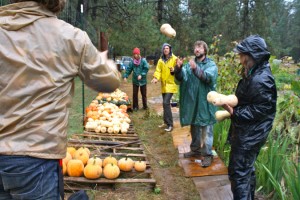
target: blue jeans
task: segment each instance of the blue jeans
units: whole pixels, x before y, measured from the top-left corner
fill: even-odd
[[[205,126],[203,127],[206,127],[206,136],[204,141],[202,141],[202,130],[203,126],[201,126],[191,125],[191,131],[192,141],[190,146],[191,150],[192,151],[203,154],[204,155],[212,155],[213,137],[213,125]],[[201,143],[203,143],[203,145],[201,148]]]
[[[59,168],[58,160],[42,159],[25,156],[12,156],[0,155],[0,200],[22,199],[27,200],[59,200],[60,198],[58,184],[58,166]]]

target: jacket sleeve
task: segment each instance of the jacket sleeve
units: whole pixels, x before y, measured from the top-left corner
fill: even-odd
[[[128,78],[131,73],[132,73],[133,69],[133,62],[131,61],[128,66],[123,76],[124,78]]]
[[[180,82],[183,80],[182,68],[183,66],[181,68],[176,65],[174,69],[175,79]]]
[[[259,121],[263,120],[267,117],[276,112],[276,98],[275,96],[277,95],[272,88],[276,86],[274,84],[270,84],[266,81],[264,81],[256,84],[256,85],[250,92],[253,99],[253,103],[249,104],[235,106],[232,117],[235,121],[240,122],[248,123],[252,121]]]
[[[112,92],[119,87],[120,83],[120,74],[118,71],[116,66],[112,60],[107,60],[107,51],[100,53],[95,47],[90,40],[87,34],[84,31],[83,41],[84,39],[84,45],[81,57],[81,61],[79,69],[79,76],[84,83],[89,87],[99,92]]]
[[[144,59],[142,59],[143,65],[141,73],[142,76],[146,76],[148,72],[149,68],[149,66],[146,60]]]
[[[204,70],[202,70],[198,65],[193,71],[194,75],[200,79],[202,81],[206,83],[209,83],[216,82],[217,76],[216,74],[218,73],[216,65],[213,63],[209,65],[211,65],[211,66]]]

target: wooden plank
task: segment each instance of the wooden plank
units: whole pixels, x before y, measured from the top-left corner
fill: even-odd
[[[233,198],[232,194],[230,190],[230,187],[228,190],[228,185],[226,186],[224,186],[216,188],[208,188],[204,190],[199,191],[200,196],[201,200],[232,200]]]
[[[214,156],[211,166],[205,168],[200,165],[200,164],[195,162],[195,158],[179,158],[179,161],[181,165],[184,170],[185,176],[190,177],[204,176],[215,175],[224,175],[228,174],[228,172],[227,168],[222,161],[218,156]]]
[[[106,141],[115,140],[121,141],[126,140],[126,141],[131,140],[135,140],[139,138],[137,136],[133,136],[129,137],[126,135],[110,134],[112,135],[105,135],[97,134],[99,135],[93,134],[73,134],[71,137],[71,139],[78,140],[84,140],[89,139],[102,140]]]
[[[184,144],[189,146],[191,142],[191,137],[190,130],[189,126],[184,127],[180,127],[179,121],[174,123],[174,128],[172,132],[173,142],[175,148],[176,148],[180,145]]]
[[[228,175],[218,175],[220,176],[215,175],[217,176],[212,176],[194,177],[192,178],[194,182],[196,187],[198,190],[202,190],[208,188],[217,187],[221,187],[226,185],[230,185],[230,182],[228,178]]]
[[[225,200],[233,200],[233,195],[231,191],[231,186],[229,185],[225,185],[221,187],[218,187],[218,188],[217,192],[220,198],[220,199]]]
[[[130,178],[119,178],[111,180],[110,179],[102,178],[97,179],[93,180],[90,180],[83,177],[66,177],[68,176],[64,177],[64,181],[67,183],[69,181],[75,182],[78,183],[91,183],[95,184],[116,183],[156,183],[156,180],[151,178],[140,178],[142,179],[136,178],[138,179]]]

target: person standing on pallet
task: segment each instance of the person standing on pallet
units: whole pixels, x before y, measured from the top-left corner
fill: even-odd
[[[152,79],[151,83],[157,83],[159,79],[160,81],[161,79],[161,89],[163,100],[163,117],[164,123],[158,127],[162,128],[166,128],[164,130],[167,132],[171,132],[173,129],[173,118],[171,108],[171,99],[173,95],[173,94],[178,92],[178,87],[175,82],[174,73],[174,68],[176,64],[176,60],[177,58],[172,52],[172,48],[170,44],[164,43],[162,47],[162,55],[161,57],[158,61],[155,72]]]
[[[0,117],[0,200],[23,199],[56,200],[63,199],[63,179],[59,162],[66,156],[67,142],[67,134],[69,110],[74,90],[74,78],[78,76],[89,87],[99,92],[113,92],[120,84],[120,75],[113,61],[107,59],[107,52],[100,53],[93,44],[85,32],[57,18],[57,14],[64,8],[66,0],[10,0],[14,3],[0,7]]]
[[[131,61],[123,76],[124,77],[124,81],[128,81],[126,80],[133,71],[132,77],[133,95],[133,111],[137,111],[139,109],[138,96],[139,87],[141,92],[142,98],[143,109],[145,110],[148,109],[147,102],[147,75],[149,68],[147,61],[141,57],[139,48],[134,48],[133,51],[133,61]]]
[[[181,126],[185,126],[190,125],[190,130],[192,138],[192,141],[190,145],[191,151],[184,154],[184,158],[195,157],[201,157],[203,158],[201,163],[203,167],[207,167],[211,165],[213,158],[212,152],[213,138],[213,126],[216,122],[214,115],[216,111],[216,107],[208,102],[206,97],[209,92],[216,90],[216,86],[218,73],[218,69],[214,61],[207,57],[208,47],[204,41],[196,41],[194,44],[194,50],[195,58],[190,60],[187,64],[183,65],[183,59],[177,59],[177,64],[175,68],[175,78],[180,84],[180,120]]]
[[[242,77],[237,86],[235,94],[238,99],[238,106],[232,107],[227,104],[223,106],[231,115],[231,123],[228,138],[231,147],[228,170],[231,187],[234,199],[242,199],[253,200],[255,192],[256,184],[255,167],[254,165],[261,148],[265,143],[272,127],[276,112],[277,92],[275,81],[271,71],[269,62],[270,54],[264,39],[258,35],[251,35],[238,44],[234,50],[240,56],[240,62],[243,66]]]

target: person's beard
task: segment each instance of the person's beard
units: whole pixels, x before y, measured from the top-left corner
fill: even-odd
[[[196,54],[196,58],[199,59],[201,59],[206,55],[203,53],[202,53],[197,56]]]

